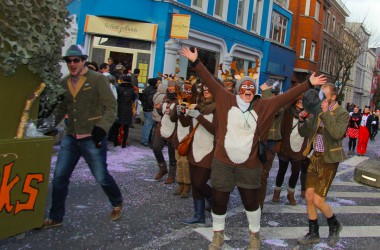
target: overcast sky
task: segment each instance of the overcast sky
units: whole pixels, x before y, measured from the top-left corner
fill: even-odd
[[[351,13],[348,21],[358,22],[362,22],[364,19],[364,24],[367,29],[371,34],[370,46],[380,46],[380,0],[341,0],[346,6]]]

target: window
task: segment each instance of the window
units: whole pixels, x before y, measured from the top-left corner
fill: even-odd
[[[238,0],[237,17],[236,21],[236,25],[240,26],[244,28],[246,27],[247,21],[248,4],[246,4],[250,1],[246,0]]]
[[[251,30],[255,32],[259,33],[260,29],[260,27],[259,27],[261,23],[260,20],[261,20],[262,6],[263,1],[261,0],[256,0],[254,3],[254,5],[252,17],[252,21]]]
[[[320,6],[320,2],[318,1],[316,1],[315,14],[314,16],[317,21],[319,21],[319,16]]]
[[[224,20],[226,19],[228,7],[228,0],[215,0],[214,15],[216,17],[218,17]]]
[[[208,0],[192,0],[192,6],[193,8],[203,12],[207,12],[207,8]]]
[[[270,37],[271,39],[283,44],[285,44],[286,33],[287,29],[287,25],[288,21],[286,17],[283,16],[277,12],[273,11],[272,18],[271,30]]]
[[[302,38],[301,42],[300,57],[301,58],[305,58],[306,42],[306,38]]]
[[[310,0],[306,0],[305,12],[305,16],[309,16],[310,12]]]
[[[330,19],[331,14],[332,13],[328,12],[327,11],[324,25],[324,30],[328,33],[329,33]]]
[[[201,9],[202,9],[203,0],[193,0],[192,3],[192,5]]]
[[[216,0],[215,3],[215,7],[214,14],[217,16],[222,17],[223,15],[223,0]]]
[[[336,18],[334,15],[332,18],[332,32],[334,35],[335,32],[336,22]]]
[[[310,56],[310,60],[313,61],[314,61],[315,57],[314,59],[315,55],[316,43],[314,42],[313,41],[311,45]]]

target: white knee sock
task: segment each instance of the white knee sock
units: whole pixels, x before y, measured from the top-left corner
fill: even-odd
[[[222,215],[218,215],[213,213],[210,214],[212,214],[213,226],[213,231],[220,231],[224,230],[225,226],[225,222],[226,214]]]
[[[249,225],[249,227],[250,231],[254,233],[259,232],[260,228],[261,213],[261,209],[260,207],[255,211],[246,211],[245,210]]]

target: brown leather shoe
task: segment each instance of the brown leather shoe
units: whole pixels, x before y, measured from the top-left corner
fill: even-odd
[[[164,184],[170,184],[174,183],[175,179],[174,181],[174,177],[169,176],[165,181]]]
[[[191,184],[185,184],[182,192],[180,196],[182,197],[180,198],[189,198],[191,190]]]
[[[274,193],[272,199],[273,202],[279,202],[280,197],[281,189],[274,189]]]
[[[208,250],[218,250],[222,249],[222,247],[224,243],[224,235],[223,231],[214,231],[214,235],[212,241],[209,245]]]
[[[114,221],[120,218],[122,214],[122,204],[118,205],[120,206],[114,207],[113,208],[110,215],[110,220]]]
[[[183,192],[184,186],[184,184],[179,182],[178,185],[178,186],[173,193],[173,195],[179,195]]]
[[[155,180],[159,180],[163,178],[168,172],[167,170],[161,170],[163,169],[159,170],[159,171],[154,178]]]
[[[58,227],[62,225],[62,222],[58,222],[53,220],[49,218],[45,219],[45,220],[41,228],[44,229],[50,228],[53,227]]]
[[[297,205],[296,204],[296,201],[294,197],[294,192],[292,192],[288,190],[288,192],[287,199],[289,200],[289,204],[293,206]]]

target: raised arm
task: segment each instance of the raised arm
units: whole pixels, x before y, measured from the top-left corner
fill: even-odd
[[[223,95],[222,96],[226,94],[227,91],[225,90],[223,86],[218,83],[211,74],[197,58],[198,58],[198,53],[196,48],[194,48],[194,52],[193,52],[187,47],[183,47],[181,50],[182,55],[187,58],[192,62],[192,66],[196,71],[199,75],[205,84],[210,90],[210,92],[214,95],[216,99],[221,98],[217,96]]]

